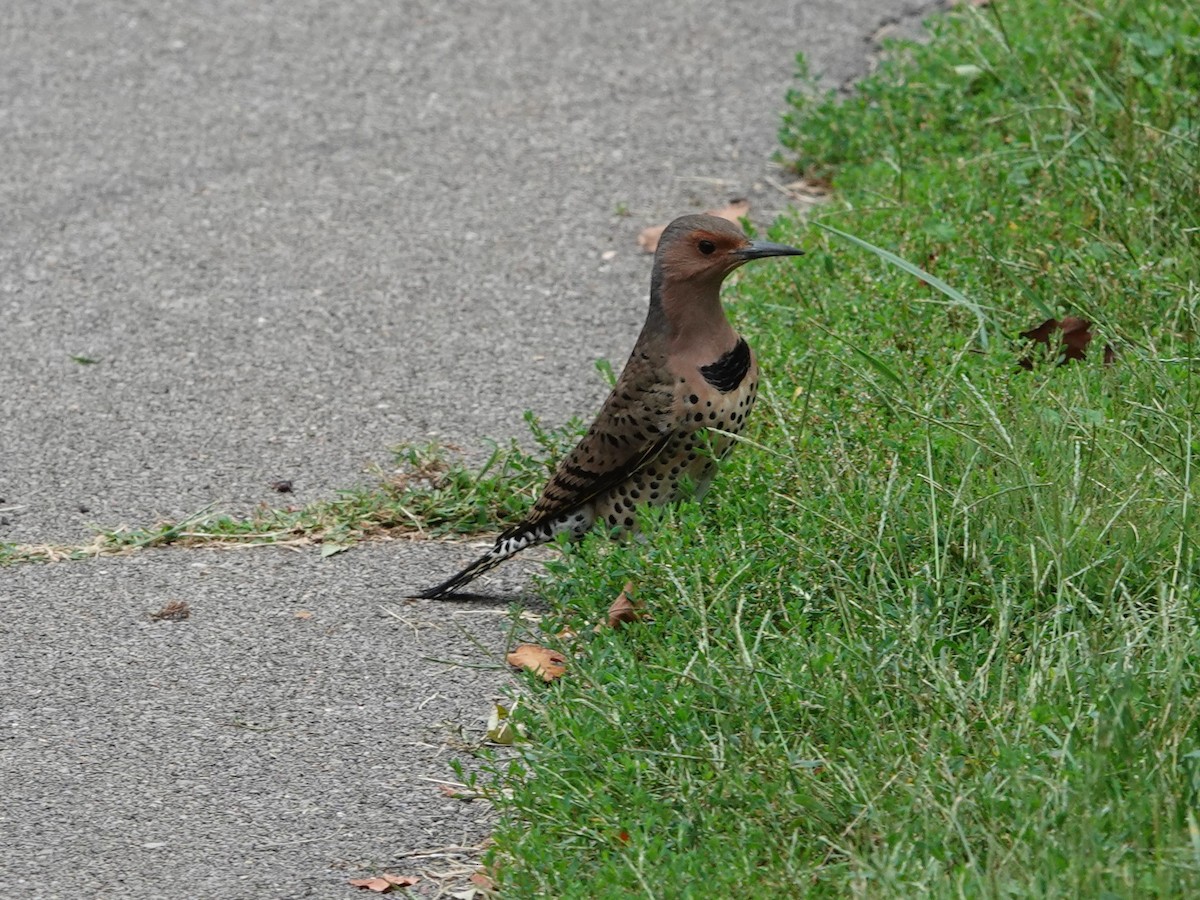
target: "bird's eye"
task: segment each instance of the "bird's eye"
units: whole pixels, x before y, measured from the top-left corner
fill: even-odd
[[[698,248],[701,253],[705,255],[710,255],[715,251],[716,247],[712,241],[706,240],[701,240],[698,244]]]

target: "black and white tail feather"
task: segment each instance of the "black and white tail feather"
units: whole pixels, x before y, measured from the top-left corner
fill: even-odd
[[[445,581],[415,595],[419,599],[442,599],[458,591],[467,584],[529,546],[544,543],[552,539],[554,531],[545,524],[531,526],[522,522],[501,534],[489,551],[456,574]]]

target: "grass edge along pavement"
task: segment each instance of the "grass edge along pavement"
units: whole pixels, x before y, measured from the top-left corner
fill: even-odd
[[[581,424],[575,419],[556,429],[543,428],[532,412],[525,415],[536,449],[527,452],[514,440],[505,445],[494,443],[487,459],[476,468],[464,463],[453,446],[436,443],[403,445],[393,450],[395,472],[381,474],[373,486],[339,492],[338,497],[298,506],[274,507],[264,505],[248,517],[233,516],[206,509],[178,521],[165,521],[142,527],[96,527],[93,539],[82,543],[23,544],[0,542],[0,566],[81,559],[167,546],[255,546],[319,544],[323,555],[337,554],[362,541],[387,538],[423,538],[490,533],[521,518],[558,457],[580,434]]]
[[[522,755],[479,780],[503,812],[490,860],[505,896],[1189,896],[1200,890],[1200,574],[1196,504],[1200,202],[1200,22],[1195,4],[1054,1],[965,8],[936,21],[929,46],[893,48],[892,59],[841,105],[798,89],[781,137],[800,175],[833,181],[835,202],[814,212],[818,228],[784,220],[771,238],[805,243],[811,254],[797,272],[751,271],[733,292],[735,316],[760,353],[765,387],[744,446],[735,452],[704,503],[657,514],[646,544],[589,540],[551,567],[541,639],[568,657],[567,675],[548,686],[532,680],[516,714],[526,738]],[[616,631],[591,629],[629,578],[654,618]],[[1074,360],[1056,330],[1045,345],[1018,336],[1048,318],[1090,321],[1086,358]],[[908,261],[907,270],[837,234],[855,235]],[[941,291],[925,271],[955,288],[974,308]]]

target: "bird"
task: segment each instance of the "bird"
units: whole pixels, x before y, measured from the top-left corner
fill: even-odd
[[[415,595],[418,599],[443,599],[461,590],[474,579],[528,547],[552,541],[562,532],[577,541],[598,524],[616,536],[636,530],[636,509],[642,505],[661,506],[689,496],[702,497],[715,473],[716,461],[727,453],[755,403],[759,369],[753,349],[729,322],[719,296],[724,277],[748,261],[764,258],[802,255],[803,251],[791,246],[748,238],[736,224],[710,214],[677,217],[663,231],[654,257],[647,317],[626,365],[590,427],[571,452],[561,459],[529,513],[519,522],[501,533],[487,552],[452,577]]]

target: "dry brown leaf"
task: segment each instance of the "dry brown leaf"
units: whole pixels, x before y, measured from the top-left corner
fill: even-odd
[[[190,605],[185,601],[174,600],[169,602],[156,612],[150,614],[151,619],[157,621],[180,621],[188,619],[190,615]]]
[[[299,610],[294,613],[295,618],[303,620],[307,620],[312,618],[314,614],[313,612],[306,610]]]
[[[485,891],[492,891],[496,888],[494,882],[485,872],[475,872],[467,879],[473,884]]]
[[[639,246],[645,253],[655,253],[659,240],[666,226],[664,225],[646,227],[639,234],[637,240]]]
[[[607,624],[609,628],[618,628],[622,625],[640,620],[641,614],[639,607],[630,596],[633,591],[633,582],[627,582],[622,591],[610,607],[608,611]]]
[[[545,682],[550,682],[562,676],[566,672],[565,657],[561,654],[548,648],[532,644],[521,644],[513,651],[506,655],[506,660],[511,666],[528,669],[539,675]]]
[[[1086,360],[1086,349],[1093,337],[1089,320],[1068,316],[1060,320],[1051,318],[1026,331],[1020,332],[1020,337],[1043,345],[1049,349],[1052,345],[1051,337],[1054,333],[1061,330],[1060,344],[1061,354],[1058,365],[1063,365],[1072,360]],[[1027,355],[1019,360],[1019,365],[1029,371],[1035,366],[1033,357]],[[1104,357],[1105,365],[1111,365],[1113,358],[1106,346]]]
[[[390,890],[392,886],[385,880],[381,878],[373,877],[372,878],[356,879],[350,879],[349,882],[352,886],[363,888],[381,893]]]
[[[740,225],[740,220],[748,215],[750,210],[750,202],[742,197],[731,201],[725,208],[717,210],[706,210],[704,214],[716,216]],[[639,234],[637,240],[640,248],[647,253],[654,253],[666,225],[645,227]]]
[[[477,791],[470,790],[466,785],[454,785],[442,783],[437,786],[440,791],[447,798],[468,802],[482,798],[483,794]]]
[[[1049,346],[1051,334],[1058,328],[1059,324],[1056,319],[1050,318],[1031,329],[1020,333],[1020,336],[1029,340]]]
[[[1060,323],[1063,332],[1062,341],[1065,348],[1063,362],[1073,359],[1082,360],[1086,358],[1086,348],[1092,339],[1090,328],[1091,323],[1086,320],[1074,317],[1065,317]]]
[[[382,873],[381,875],[362,879],[352,879],[348,882],[353,886],[364,888],[377,893],[383,893],[391,891],[393,887],[411,887],[420,881],[420,876],[398,875],[390,873]]]

